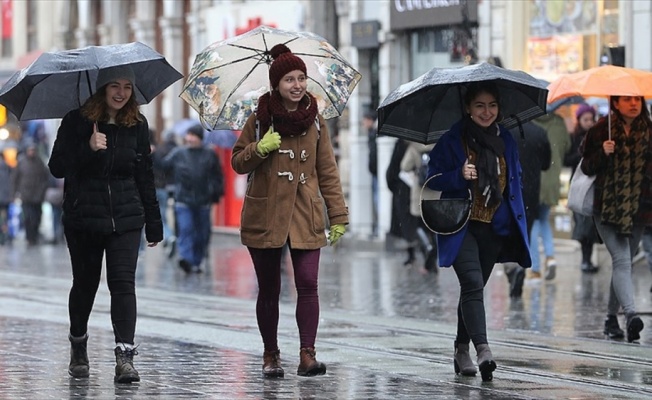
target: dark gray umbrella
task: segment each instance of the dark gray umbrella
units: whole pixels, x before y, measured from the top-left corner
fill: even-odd
[[[546,111],[547,88],[539,80],[521,71],[511,70],[484,63],[455,68],[434,68],[420,77],[397,88],[387,96],[378,109],[378,134],[396,137],[425,144],[435,143],[453,124],[462,118],[465,109],[463,99],[467,84],[480,81],[493,81],[497,84],[500,95],[500,111],[504,118],[499,123],[507,129],[515,127],[522,123],[544,115]]]
[[[38,57],[31,65],[15,73],[0,89],[0,102],[20,120],[60,118],[70,111],[81,106],[95,91],[95,82],[99,70],[119,65],[129,65],[134,71],[136,81],[134,90],[138,104],[146,104],[174,82],[183,76],[169,64],[162,55],[146,45],[139,42],[134,43],[87,47],[56,52],[47,52]]]

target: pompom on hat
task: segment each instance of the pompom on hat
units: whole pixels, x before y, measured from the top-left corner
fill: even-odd
[[[96,90],[104,86],[109,83],[117,80],[118,79],[125,79],[129,81],[132,85],[135,85],[135,75],[131,67],[127,65],[120,65],[122,66],[117,66],[101,69],[98,74],[96,82]]]
[[[289,48],[283,44],[277,44],[269,52],[273,59],[273,61],[269,69],[269,77],[272,90],[273,89],[277,88],[280,81],[284,75],[295,70],[299,70],[306,74],[307,74],[307,69],[303,60],[297,56],[293,54]]]
[[[592,113],[594,118],[595,118],[596,114],[596,110],[590,105],[585,103],[580,105],[577,109],[575,113],[576,119],[579,119],[583,114],[588,112]]]

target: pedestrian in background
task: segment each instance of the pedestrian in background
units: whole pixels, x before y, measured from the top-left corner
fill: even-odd
[[[40,236],[39,229],[42,218],[42,207],[45,197],[45,193],[48,187],[50,174],[47,167],[38,154],[35,142],[29,140],[25,142],[25,151],[23,155],[18,158],[18,162],[13,177],[13,182],[14,198],[19,199],[24,217],[25,231],[25,235],[28,245],[33,246],[39,243]]]
[[[141,233],[144,224],[148,246],[152,247],[162,240],[162,226],[154,185],[147,119],[139,113],[134,87],[135,77],[132,69],[128,65],[99,70],[95,93],[78,109],[71,111],[63,118],[57,134],[49,164],[52,175],[65,180],[65,194],[63,208],[64,232],[71,259],[73,280],[69,301],[71,356],[68,373],[76,378],[89,376],[89,362],[87,352],[89,318],[101,278],[103,260],[106,260],[106,279],[111,297],[111,319],[116,346],[114,352],[116,359],[115,382],[128,383],[141,380],[132,359],[137,353],[134,343],[136,320],[136,303],[135,280]]]
[[[527,226],[529,235],[533,224],[539,215],[541,183],[542,172],[550,169],[552,149],[545,130],[533,122],[528,122],[522,125],[523,132],[515,128],[509,131],[518,144],[519,159],[522,169],[522,188]],[[521,298],[525,274],[525,269],[515,263],[505,263],[503,266],[510,285],[510,298]]]
[[[13,182],[13,169],[5,160],[4,152],[0,151],[0,246],[10,242],[11,238],[9,234],[9,206],[13,199],[12,180]]]
[[[156,190],[157,200],[159,204],[163,227],[163,236],[164,234],[163,244],[167,251],[168,257],[173,257],[176,250],[176,239],[174,225],[173,221],[168,221],[169,200],[174,197],[174,175],[165,170],[163,160],[177,145],[174,132],[170,130],[163,133],[163,139],[158,143],[153,142],[152,150],[153,170]],[[150,137],[153,137],[153,132],[150,132]]]
[[[376,117],[375,113],[371,111],[366,111],[363,116],[363,127],[367,133],[368,141],[369,160],[368,161],[368,170],[371,175],[372,187],[372,236],[375,237],[378,235],[378,203],[379,199],[377,165],[377,139]]]
[[[563,118],[556,113],[552,112],[533,120],[534,123],[542,127],[546,132],[551,149],[551,167],[541,173],[540,203],[537,216],[532,225],[530,239],[530,250],[532,262],[532,267],[529,272],[529,279],[541,279],[541,259],[539,249],[539,237],[542,243],[545,259],[545,280],[551,280],[555,279],[557,263],[555,259],[555,253],[553,233],[550,221],[550,210],[558,205],[561,194],[561,187],[560,176],[564,158],[571,146],[570,138]]]
[[[603,118],[587,133],[582,154],[583,158],[580,167],[585,174],[595,177],[594,190],[593,215],[597,230],[612,259],[612,273],[605,330],[613,338],[625,336],[620,329],[617,315],[621,306],[625,313],[627,342],[632,342],[638,340],[644,325],[636,310],[634,299],[634,287],[632,279],[632,259],[636,253],[645,227],[652,225],[652,186],[650,182],[652,175],[652,139],[651,135],[652,123],[643,97],[625,96],[611,96],[609,100],[612,112],[610,127],[608,118]]]
[[[64,185],[63,179],[58,179],[51,175],[50,176],[49,185],[46,191],[45,200],[50,205],[52,214],[52,237],[50,243],[53,244],[57,244],[64,241],[64,234],[62,221],[63,209]]]
[[[400,165],[401,169],[400,178],[410,187],[410,193],[409,212],[413,218],[417,220],[416,233],[417,242],[423,256],[423,263],[420,269],[420,273],[438,273],[436,240],[433,233],[426,227],[421,218],[421,211],[420,207],[421,191],[427,175],[427,166],[428,154],[435,145],[426,145],[414,142],[410,142],[407,148]]]
[[[392,193],[392,211],[390,229],[389,233],[394,237],[402,239],[406,242],[407,259],[403,263],[404,266],[409,266],[416,262],[416,252],[418,240],[417,233],[417,229],[420,223],[420,217],[416,217],[410,212],[411,196],[411,187],[400,178],[401,170],[401,163],[405,155],[410,142],[402,139],[398,139],[395,144],[389,164],[386,173],[387,186]]]
[[[469,83],[464,99],[464,105],[467,114],[439,139],[430,155],[428,176],[433,177],[428,184],[429,189],[441,191],[442,198],[465,198],[471,189],[473,199],[469,221],[459,232],[449,235],[437,235],[440,267],[452,266],[460,282],[460,297],[457,310],[458,316],[457,333],[455,342],[454,365],[455,372],[464,375],[475,375],[477,371],[469,354],[469,342],[473,341],[477,354],[477,362],[484,382],[492,380],[496,364],[488,344],[484,298],[484,288],[497,262],[515,262],[527,269],[531,265],[524,205],[521,189],[521,171],[517,145],[511,134],[496,123],[500,113],[500,98],[497,86],[491,81]]]
[[[573,223],[572,239],[576,240],[580,243],[582,259],[580,268],[582,272],[589,273],[594,273],[599,270],[599,266],[594,265],[591,260],[594,246],[599,240],[593,217],[573,212]],[[576,118],[576,122],[575,127],[571,135],[571,146],[569,151],[565,156],[564,161],[564,165],[571,168],[571,179],[581,159],[580,149],[583,142],[589,129],[594,126],[596,117],[596,112],[594,108],[587,104],[582,104],[577,109],[575,114]]]
[[[643,249],[650,272],[652,272],[652,226],[647,226],[644,231],[642,239],[642,245]],[[652,292],[652,288],[651,286],[650,292]]]
[[[173,149],[163,160],[163,168],[174,176],[175,190],[175,217],[177,229],[177,246],[179,258],[179,267],[187,273],[202,273],[202,263],[206,257],[211,231],[211,222],[210,211],[213,203],[218,203],[224,193],[223,183],[224,179],[221,164],[217,153],[203,144],[204,129],[200,124],[189,127],[184,138],[184,145]]]
[[[280,43],[271,49],[273,60],[269,69],[270,86],[272,90],[259,98],[256,113],[251,115],[233,149],[231,165],[238,174],[250,174],[241,217],[241,241],[248,249],[255,268],[259,289],[256,307],[256,315],[264,346],[263,373],[265,377],[279,377],[284,375],[277,338],[279,307],[282,247],[288,243],[297,293],[296,319],[299,331],[300,362],[297,371],[300,376],[320,375],[326,373],[326,365],[316,360],[315,342],[319,320],[318,280],[320,249],[327,245],[326,228],[330,226],[328,241],[334,246],[343,234],[348,223],[348,211],[341,187],[338,169],[326,123],[318,111],[317,99],[307,91],[308,80],[305,62]]]

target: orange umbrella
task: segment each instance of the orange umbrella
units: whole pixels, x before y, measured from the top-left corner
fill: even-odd
[[[579,72],[565,75],[552,82],[548,87],[548,103],[565,98],[575,96],[589,97],[634,96],[652,97],[652,72],[617,66],[606,65]]]
[[[552,82],[548,87],[548,103],[573,96],[594,97],[627,96],[635,96],[652,97],[652,72],[643,71],[635,69],[610,65],[606,65],[579,72],[565,75]],[[609,112],[609,138],[611,138],[611,112]]]

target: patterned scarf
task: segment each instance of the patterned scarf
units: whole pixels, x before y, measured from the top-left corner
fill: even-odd
[[[318,112],[317,101],[310,93],[306,93],[299,103],[297,110],[293,111],[289,111],[284,107],[281,96],[278,90],[273,90],[271,93],[267,92],[259,98],[257,108],[256,114],[260,124],[261,137],[273,124],[275,131],[279,133],[282,137],[286,136],[301,135],[314,123]]]
[[[647,124],[640,118],[635,119],[632,123],[629,136],[625,135],[624,122],[619,118],[612,118],[611,131],[612,139],[616,144],[615,151],[610,158],[611,167],[606,170],[602,194],[602,204],[601,217],[604,222],[614,225],[619,233],[625,235],[631,235],[634,222],[639,209],[642,182],[644,178],[644,167],[646,163],[646,152],[648,148],[650,139]]]
[[[486,128],[482,128],[473,121],[468,116],[464,118],[462,127],[464,139],[470,149],[477,155],[477,159],[470,162],[476,165],[478,173],[478,185],[482,193],[485,197],[484,203],[485,207],[491,207],[499,204],[502,200],[502,191],[500,187],[498,175],[501,173],[498,162],[499,158],[503,156],[505,151],[505,144],[500,136],[500,130],[495,123]]]

